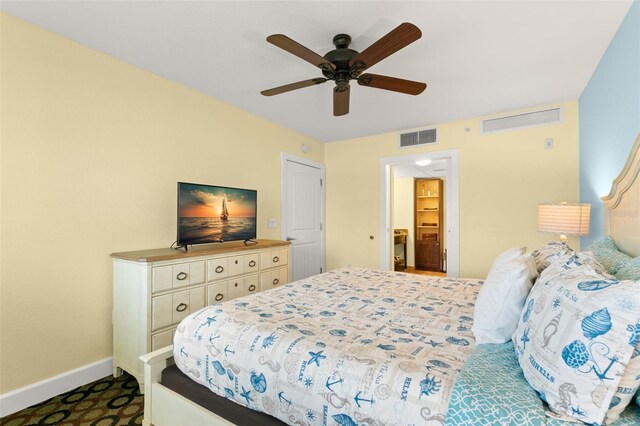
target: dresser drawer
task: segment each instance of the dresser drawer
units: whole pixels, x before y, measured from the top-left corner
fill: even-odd
[[[280,250],[273,250],[266,252],[260,253],[260,262],[262,269],[267,269],[287,265],[288,263],[288,249],[282,249]]]
[[[241,255],[227,258],[228,268],[228,275],[229,277],[243,274],[247,273],[256,272],[259,270],[259,255],[255,254],[250,255]]]
[[[228,266],[228,276],[242,275],[245,271],[245,261],[244,256],[240,256],[236,256],[227,258]]]
[[[244,291],[245,287],[244,284],[245,278],[234,278],[236,279],[231,279],[227,282],[228,300],[234,299],[238,297],[242,297],[244,295]]]
[[[208,282],[209,282],[225,278],[228,276],[228,258],[218,258],[216,259],[211,259],[207,261],[207,278]]]
[[[220,283],[212,284],[207,286],[207,299],[208,305],[225,302],[225,301],[229,300],[228,293],[227,282],[225,281]]]
[[[204,261],[199,261],[195,262],[183,263],[178,264],[152,267],[152,292],[155,293],[162,291],[194,284],[204,283],[205,275]]]
[[[152,351],[159,349],[172,344],[173,342],[173,338],[176,328],[171,329],[163,332],[157,333],[152,335],[151,350]]]
[[[185,290],[152,298],[152,331],[158,330],[165,327],[179,323],[184,318],[191,313],[197,311],[205,306],[205,291],[204,287],[191,290]]]
[[[245,268],[244,272],[247,273],[258,272],[260,268],[260,256],[257,254],[251,254],[249,255],[245,255],[244,258],[245,264]]]
[[[288,268],[284,267],[265,272],[260,275],[260,291],[268,290],[286,284],[288,280]]]
[[[256,293],[258,293],[260,290],[259,275],[251,275],[253,276],[248,276],[244,278],[244,295],[248,295]]]

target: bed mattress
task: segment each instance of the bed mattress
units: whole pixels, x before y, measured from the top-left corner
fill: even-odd
[[[407,425],[442,424],[455,377],[475,345],[471,331],[474,303],[482,281],[441,277],[429,277],[367,269],[343,268],[247,297],[207,307],[187,317],[180,323],[174,338],[174,357],[177,367],[189,377],[217,394],[254,410],[264,412],[289,424],[314,425],[338,424],[353,425],[361,423]]]

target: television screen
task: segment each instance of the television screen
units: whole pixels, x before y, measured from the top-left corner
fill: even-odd
[[[256,239],[257,191],[253,190],[198,184],[178,182],[178,212],[177,241],[178,245],[183,246],[208,243]]]

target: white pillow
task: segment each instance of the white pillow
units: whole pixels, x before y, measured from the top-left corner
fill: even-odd
[[[525,254],[526,248],[512,248],[502,253],[496,258],[478,295],[475,306],[474,319],[472,330],[477,344],[490,343],[504,343],[509,341],[515,330],[526,298],[537,275],[535,262],[531,254]]]
[[[640,345],[637,340],[640,329],[640,295],[637,281],[618,281],[612,276],[599,272],[603,268],[583,252],[560,258],[543,271],[529,295],[513,338],[520,365],[527,380],[554,413],[590,424],[608,424],[616,420],[633,395],[639,384],[640,358],[636,356]]]

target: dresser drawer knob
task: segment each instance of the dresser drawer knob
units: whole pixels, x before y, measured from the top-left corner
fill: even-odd
[[[273,262],[275,263],[279,262],[279,258],[278,256],[274,256],[273,258]]]
[[[181,272],[176,275],[176,279],[180,281],[185,280],[188,276],[188,274],[184,272]]]
[[[187,304],[183,303],[181,303],[176,307],[176,311],[181,312],[185,311],[187,308],[188,307]]]
[[[238,264],[238,260],[236,258],[235,262],[236,266]]]
[[[219,293],[215,296],[215,300],[217,301],[221,301],[224,297],[225,296],[221,293]]]
[[[224,271],[224,267],[222,266],[218,266],[215,268],[215,272],[218,273],[222,273]]]
[[[238,287],[238,283],[236,283],[238,282],[234,283],[234,287]]]
[[[277,285],[279,283],[279,279],[277,278],[276,277],[273,281],[273,285]]]
[[[248,267],[252,267],[256,266],[256,262],[253,260],[251,260],[248,265],[250,266]]]
[[[256,288],[256,286],[252,284],[252,285],[249,286],[248,290],[251,292],[255,290]]]

